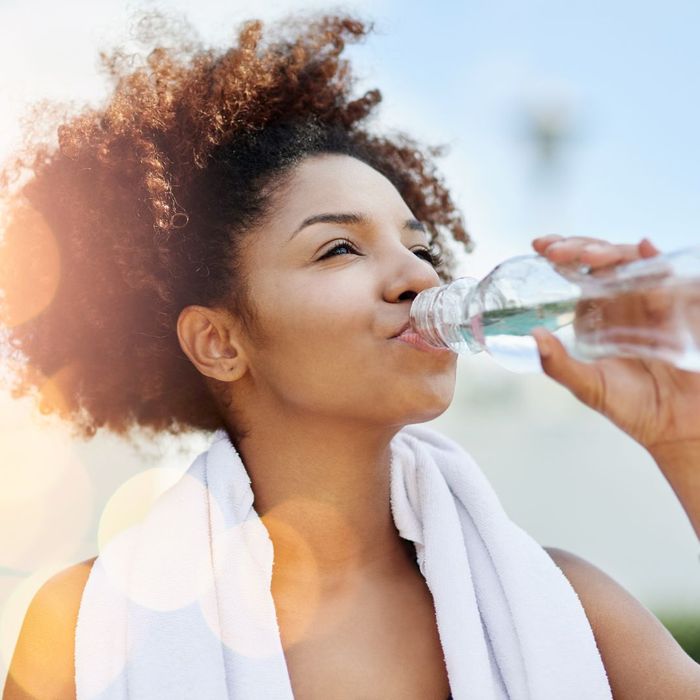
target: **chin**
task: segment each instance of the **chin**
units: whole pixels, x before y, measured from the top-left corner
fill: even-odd
[[[416,410],[405,418],[407,423],[421,423],[430,421],[442,415],[451,405],[453,397],[453,392],[449,396],[438,402],[434,401],[429,404],[424,404],[416,408]]]
[[[428,412],[424,411],[416,415],[417,416],[410,421],[412,423],[425,423],[440,417],[450,406],[449,402],[439,408],[433,410]]]
[[[423,377],[423,381],[414,374],[404,374],[399,381],[391,382],[378,378],[372,384],[372,390],[369,395],[363,397],[357,401],[368,408],[365,415],[374,415],[378,420],[391,416],[396,423],[401,425],[411,423],[427,422],[442,415],[451,405],[454,398],[456,386],[454,373],[445,373],[438,376]]]

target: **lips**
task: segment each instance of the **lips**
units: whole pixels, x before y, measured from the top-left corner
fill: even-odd
[[[411,325],[410,322],[407,322],[397,331],[395,335],[394,335],[390,337],[395,338],[401,335],[406,331],[410,329]]]
[[[442,348],[434,346],[428,343],[418,334],[412,331],[410,327],[406,327],[403,332],[396,336],[395,339],[413,346],[421,350],[442,354],[446,353],[450,354],[453,352],[449,347]]]

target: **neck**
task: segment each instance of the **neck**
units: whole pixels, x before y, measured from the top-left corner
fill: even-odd
[[[352,578],[385,577],[416,566],[413,544],[401,538],[394,523],[390,505],[390,439],[398,432],[397,428],[379,430],[359,425],[335,426],[321,416],[312,420],[276,422],[263,420],[263,428],[252,431],[240,442],[239,451],[251,480],[254,497],[254,508],[267,528],[274,547],[274,576],[296,586],[314,583],[330,590],[341,587]]]

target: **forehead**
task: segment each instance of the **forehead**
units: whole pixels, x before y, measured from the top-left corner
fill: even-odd
[[[411,212],[394,186],[384,175],[365,163],[351,156],[334,154],[322,154],[307,157],[293,171],[284,189],[284,193],[279,202],[278,215],[286,221],[299,222],[309,215],[330,211],[356,211],[366,213],[370,216],[374,214],[395,215],[400,216]]]

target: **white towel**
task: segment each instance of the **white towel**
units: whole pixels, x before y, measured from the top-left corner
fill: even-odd
[[[198,456],[180,480],[156,501],[144,520],[111,540],[95,562],[83,594],[76,631],[76,683],[78,700],[225,700],[291,700],[293,696],[270,588],[274,551],[265,526],[253,508],[253,494],[246,468],[224,430],[217,430],[209,449]],[[419,566],[433,597],[439,634],[454,700],[610,700],[612,695],[592,631],[575,591],[541,546],[507,517],[493,489],[471,456],[453,441],[426,426],[410,425],[402,429],[391,442],[391,511],[400,536],[415,543]]]

